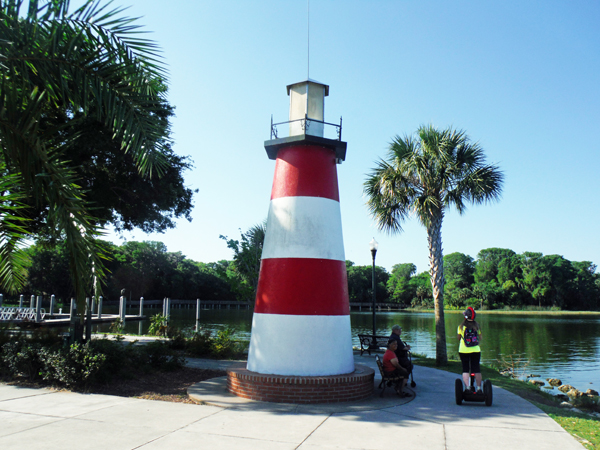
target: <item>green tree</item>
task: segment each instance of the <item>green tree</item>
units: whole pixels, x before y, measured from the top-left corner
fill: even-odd
[[[497,279],[499,270],[499,266],[503,260],[516,256],[515,252],[509,249],[499,248],[488,248],[480,251],[477,256],[474,275],[475,282],[480,283],[486,283]]]
[[[473,258],[468,255],[458,252],[454,252],[443,257],[445,279],[447,283],[452,283],[455,287],[460,289],[471,286],[474,281],[474,276],[475,264]]]
[[[196,286],[193,295],[183,298],[198,298],[210,300],[230,300],[234,297],[229,284],[227,282],[226,278],[222,277],[219,271],[214,268],[220,263],[202,263],[196,262],[194,263],[198,268],[195,284]]]
[[[76,124],[70,119],[67,125],[56,118],[62,114],[74,120],[93,118],[106,126],[120,143],[121,150],[131,155],[141,174],[161,174],[166,166],[163,148],[169,123],[155,113],[164,103],[163,79],[165,71],[157,56],[155,44],[139,37],[139,27],[129,18],[120,16],[122,9],[107,10],[95,0],[90,0],[73,13],[68,12],[69,0],[29,1],[28,11],[22,11],[23,0],[0,0],[0,50],[2,69],[0,76],[0,146],[1,158],[8,172],[16,177],[9,191],[26,193],[37,207],[47,205],[47,229],[63,238],[69,255],[70,276],[80,311],[84,311],[85,296],[92,294],[95,276],[104,277],[103,246],[97,239],[100,233],[76,173],[65,156],[66,149],[78,143],[77,136],[63,132]],[[19,238],[24,238],[28,232],[21,232]]]
[[[474,282],[473,274],[475,269],[475,264],[473,258],[460,252],[456,252],[448,255],[444,255],[443,259],[445,284],[444,293],[447,303],[452,306],[457,307],[464,303],[464,300],[470,296],[464,289],[470,291],[469,288]]]
[[[413,298],[413,301],[411,302],[411,306],[427,307],[428,308],[432,306],[429,300],[433,298],[432,287],[430,279],[430,274],[426,272],[421,273],[412,277],[409,283],[411,289],[415,291],[416,299],[416,303]]]
[[[472,293],[479,301],[479,308],[482,309],[486,306],[493,306],[496,301],[502,296],[502,287],[494,280],[487,283],[485,282],[475,283],[472,288]]]
[[[107,292],[110,298],[118,298],[122,289],[126,289],[127,297],[137,298],[141,297],[150,298],[163,298],[172,295],[162,288],[162,282],[175,270],[170,265],[166,244],[156,241],[146,241],[142,242],[130,241],[115,249],[114,259],[119,262],[118,267],[113,268],[107,287]]]
[[[138,228],[146,233],[161,232],[175,227],[174,219],[184,217],[191,222],[192,197],[194,192],[185,186],[183,172],[192,167],[187,157],[178,156],[172,149],[167,133],[163,139],[164,143],[160,148],[165,164],[163,175],[150,177],[139,172],[132,154],[121,151],[121,144],[108,127],[93,118],[81,120],[77,117],[69,117],[60,119],[66,129],[63,132],[65,139],[76,141],[76,145],[68,146],[63,149],[64,159],[69,161],[80,185],[85,191],[86,200],[93,205],[94,222],[104,227],[112,225],[117,232]],[[35,204],[31,198],[28,215],[33,218],[32,228],[34,232],[46,234],[48,209],[46,204]],[[172,109],[166,102],[154,113],[165,121],[172,116]]]
[[[373,299],[372,283],[373,269],[371,265],[367,266],[357,266],[351,261],[346,261],[348,284],[349,298],[351,302],[371,303]],[[379,266],[375,266],[375,294],[377,303],[388,301],[389,296],[386,285],[390,276],[384,268]]]
[[[550,284],[551,288],[550,295],[550,299],[553,307],[563,308],[570,304],[572,298],[574,298],[574,283],[576,272],[570,261],[559,255],[547,255],[543,257],[545,266],[547,267],[550,273]]]
[[[110,298],[118,298],[122,288],[126,289],[127,295],[136,299],[142,296],[148,299],[160,299],[167,297],[177,299],[230,300],[233,296],[224,271],[220,269],[223,263],[201,263],[188,259],[180,252],[168,252],[164,242],[146,241],[142,242],[130,241],[112,250],[113,260],[109,263],[111,272],[108,278],[107,291]]]
[[[255,299],[258,285],[262,252],[266,231],[266,219],[263,223],[255,225],[245,232],[241,234],[241,240],[230,239],[222,234],[220,238],[226,241],[227,245],[234,253],[233,264],[230,268],[230,277],[233,289],[243,300],[252,301]]]
[[[550,296],[551,292],[551,275],[542,254],[538,252],[525,252],[520,255],[523,274],[523,282],[524,286],[538,303],[538,307],[542,307],[546,302]]]
[[[467,203],[478,204],[498,199],[502,190],[503,175],[497,166],[486,164],[483,151],[479,145],[471,142],[465,133],[451,129],[439,130],[431,126],[423,126],[418,129],[416,136],[395,137],[390,146],[387,160],[381,160],[365,182],[365,193],[368,198],[367,205],[379,228],[393,233],[402,231],[401,224],[412,212],[426,229],[429,248],[430,271],[435,307],[436,337],[436,364],[447,364],[446,339],[444,320],[444,279],[441,228],[446,209],[455,207],[460,214],[465,212]]]
[[[516,284],[521,284],[523,275],[521,263],[521,258],[513,252],[513,255],[507,256],[500,260],[497,266],[497,274],[496,278],[501,285],[508,281],[512,281]]]
[[[406,305],[410,303],[415,294],[415,290],[410,284],[411,277],[415,274],[417,269],[415,265],[411,263],[407,263],[403,264],[397,264],[392,267],[392,271],[387,283],[387,289],[389,293],[391,301]]]
[[[67,249],[64,243],[60,243],[54,247],[50,247],[40,242],[27,248],[26,252],[30,259],[30,264],[27,275],[27,291],[37,295],[55,295],[59,298],[65,301],[72,296],[73,290],[72,284],[69,275],[69,266]]]
[[[582,262],[572,262],[572,265],[575,271],[574,284],[576,288],[576,297],[573,302],[573,309],[597,309],[600,304],[600,283],[596,284],[597,281],[600,281],[600,275],[596,273],[596,265],[589,261],[584,261]]]

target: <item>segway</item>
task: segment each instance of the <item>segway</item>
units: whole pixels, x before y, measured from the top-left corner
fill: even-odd
[[[463,380],[459,378],[455,380],[455,396],[457,405],[461,405],[463,401],[484,402],[487,407],[492,405],[493,398],[492,385],[490,380],[483,380],[482,387],[483,389],[481,393],[477,393],[476,390],[475,373],[470,373],[470,383],[469,390],[463,390]]]

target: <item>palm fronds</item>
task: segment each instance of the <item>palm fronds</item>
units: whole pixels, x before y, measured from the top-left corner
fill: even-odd
[[[21,214],[25,206],[20,202],[21,198],[20,194],[12,192],[19,182],[18,175],[7,175],[4,170],[0,170],[1,175],[0,182],[0,286],[4,286],[10,293],[16,293],[24,286],[26,274],[27,258],[21,249],[21,245],[28,235],[27,231],[23,225],[26,220]]]
[[[49,207],[48,225],[65,239],[70,256],[70,268],[80,312],[92,288],[92,276],[103,276],[103,252],[97,239],[100,233],[74,173],[62,156],[65,148],[76,143],[76,135],[63,133],[64,127],[73,125],[78,118],[92,117],[108,126],[121,143],[123,151],[131,153],[140,172],[149,176],[161,174],[166,164],[162,147],[168,144],[169,124],[163,113],[166,72],[155,44],[140,37],[141,31],[134,19],[122,16],[123,9],[109,9],[110,2],[102,7],[99,0],[89,0],[80,8],[69,14],[69,0],[28,0],[26,12],[24,0],[0,0],[0,132],[0,158],[5,162],[8,171],[19,174],[18,180],[38,204],[44,203]],[[7,244],[0,260],[3,267],[19,268],[13,248]],[[19,278],[14,270],[6,269],[0,282],[7,286],[18,286]],[[69,121],[53,121],[49,119],[58,111],[69,117]],[[3,225],[10,226],[6,213],[0,219]],[[8,200],[2,197],[0,207],[6,207]],[[16,230],[15,240],[24,229]]]

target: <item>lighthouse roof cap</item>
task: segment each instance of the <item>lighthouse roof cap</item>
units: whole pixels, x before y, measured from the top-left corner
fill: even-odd
[[[287,92],[288,96],[292,87],[299,85],[310,83],[322,86],[325,88],[325,96],[329,96],[329,85],[327,85],[318,81],[308,78],[306,80],[288,85],[287,88]]]

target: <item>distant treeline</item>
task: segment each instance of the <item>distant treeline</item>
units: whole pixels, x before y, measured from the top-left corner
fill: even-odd
[[[179,252],[168,252],[164,243],[153,241],[139,242],[131,241],[118,246],[106,242],[105,248],[108,259],[106,266],[108,271],[102,287],[102,293],[105,299],[118,300],[123,288],[128,298],[160,299],[167,297],[178,299],[189,299],[230,300],[239,296],[234,290],[241,282],[229,260],[212,263],[203,263],[190,260]],[[48,295],[54,294],[61,299],[69,298],[74,294],[68,268],[68,257],[63,244],[52,247],[38,243],[26,249],[32,262],[28,270],[27,285],[27,294]]]
[[[444,295],[446,307],[460,308],[470,306],[482,309],[527,308],[578,310],[600,310],[600,274],[596,273],[596,265],[588,261],[572,262],[561,256],[530,252],[518,254],[509,249],[490,248],[479,251],[476,259],[459,252],[444,256],[444,268],[445,280]],[[391,275],[381,268],[376,269],[377,291],[377,300],[395,302],[405,306],[429,308],[433,307],[432,291],[428,273],[424,272],[416,275],[416,265],[408,263],[394,265]],[[356,266],[347,262],[350,297],[369,302],[370,288],[366,289],[365,279],[371,280],[371,266]]]
[[[532,307],[571,310],[600,310],[600,274],[596,273],[596,266],[589,261],[572,262],[561,256],[529,252],[518,254],[509,249],[490,248],[479,251],[476,259],[461,253],[452,253],[444,257],[445,286],[445,306],[457,308],[473,306],[479,309],[526,308]],[[106,243],[108,277],[104,280],[103,295],[109,299],[118,299],[123,288],[129,298],[163,299],[161,298],[252,301],[255,293],[261,251],[243,251],[246,241],[241,241],[227,240],[228,244],[234,251],[234,260],[209,263],[194,262],[178,252],[168,252],[164,243],[153,241],[124,243],[120,246]],[[416,273],[416,266],[411,263],[394,265],[391,274],[378,265],[375,269],[377,302],[394,302],[406,307],[433,308],[432,290],[428,272]],[[67,256],[63,245],[51,247],[38,243],[27,249],[31,262],[28,272],[27,294],[44,295],[54,294],[63,299],[72,296]],[[358,266],[346,261],[350,302],[372,302],[372,266]]]

